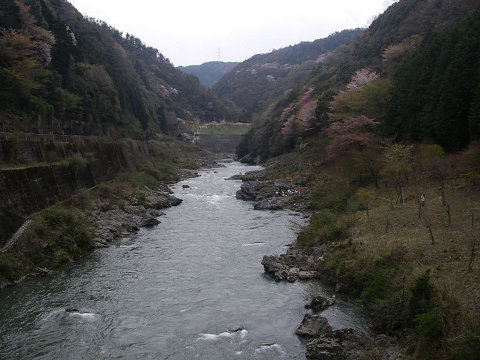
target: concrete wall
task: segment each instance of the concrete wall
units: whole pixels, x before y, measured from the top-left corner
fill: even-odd
[[[198,135],[195,140],[195,144],[202,148],[215,153],[235,153],[236,148],[242,139],[242,135]]]
[[[15,232],[22,223],[22,218],[70,197],[81,188],[89,188],[100,182],[108,180],[129,167],[126,151],[126,146],[112,141],[100,141],[96,139],[85,139],[74,142],[60,142],[32,140],[7,140],[3,139],[0,143],[0,161],[4,166],[15,161],[26,166],[19,168],[5,168],[0,171],[0,246]]]

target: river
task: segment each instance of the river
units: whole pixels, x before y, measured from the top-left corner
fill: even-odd
[[[305,359],[305,342],[294,334],[306,311],[304,296],[310,286],[304,282],[288,283],[275,281],[264,273],[261,261],[264,254],[282,254],[295,237],[293,224],[302,222],[301,216],[290,211],[254,211],[251,203],[237,200],[234,195],[240,186],[240,181],[224,180],[232,175],[255,169],[238,163],[227,163],[226,166],[200,172],[200,177],[185,180],[173,186],[174,194],[184,200],[181,205],[167,210],[157,227],[141,230],[133,236],[122,239],[110,248],[99,249],[80,260],[48,276],[28,279],[17,285],[0,291],[0,359],[209,359]],[[334,328],[353,327],[365,330],[366,323],[361,311],[348,302],[339,301],[324,313]],[[65,312],[68,307],[76,308],[81,312]],[[243,329],[232,333],[227,329]]]

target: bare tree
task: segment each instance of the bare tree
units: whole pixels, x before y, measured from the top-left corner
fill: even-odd
[[[425,226],[428,229],[432,245],[435,244],[435,238],[432,229],[433,223],[432,219],[430,215],[427,211],[424,211],[422,215],[422,219]]]
[[[469,243],[470,247],[470,257],[468,265],[468,271],[472,270],[473,263],[477,252],[480,247],[480,229],[476,229],[472,228],[470,231],[466,232],[465,236],[467,239]]]

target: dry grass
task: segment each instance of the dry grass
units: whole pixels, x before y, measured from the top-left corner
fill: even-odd
[[[376,190],[369,202],[369,216],[365,211],[357,211],[352,216],[357,220],[351,230],[352,237],[351,242],[358,250],[347,260],[362,263],[398,251],[403,253],[402,261],[407,284],[411,283],[428,269],[431,269],[431,278],[437,293],[437,301],[442,309],[442,316],[448,337],[456,341],[463,341],[467,329],[477,328],[480,324],[480,256],[474,258],[470,268],[473,241],[480,250],[480,193],[460,182],[455,182],[448,188],[445,195],[450,211],[451,219],[449,225],[448,207],[443,205],[440,188],[424,183],[427,202],[424,207],[419,207],[419,198],[413,186],[405,188],[406,200],[404,204],[395,203],[396,195],[388,189]],[[429,227],[434,237],[433,245]]]

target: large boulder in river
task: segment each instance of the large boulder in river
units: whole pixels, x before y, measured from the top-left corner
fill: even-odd
[[[254,204],[254,209],[257,210],[277,210],[284,209],[289,202],[289,198],[285,197],[271,197],[259,201]]]
[[[286,280],[292,282],[296,281],[298,279],[311,279],[320,277],[317,271],[316,263],[318,262],[318,253],[308,253],[302,250],[294,248],[290,248],[286,254],[276,255],[265,255],[262,260],[262,265],[264,266],[265,272],[272,274],[276,280]]]
[[[335,300],[330,300],[321,296],[315,296],[311,299],[310,303],[305,305],[305,309],[310,309],[314,312],[318,312],[322,311],[331,306],[335,304]]]
[[[147,218],[142,220],[140,224],[141,227],[152,227],[157,225],[160,224],[160,221],[154,217],[149,217]]]
[[[346,360],[361,359],[365,352],[372,343],[370,338],[357,330],[351,329],[343,329],[334,331],[327,332],[312,340],[307,345],[306,358],[310,360]]]
[[[297,335],[310,337],[314,337],[319,336],[328,332],[332,330],[332,329],[328,322],[326,318],[319,315],[310,314],[306,314],[302,322],[295,332]]]
[[[164,213],[158,210],[181,204],[182,200],[175,197],[170,194],[170,189],[165,186],[161,186],[160,190],[153,190],[146,188],[141,192],[143,196],[130,198],[130,203],[121,207],[115,204],[106,203],[99,205],[95,215],[98,226],[95,236],[95,246],[102,247],[106,246],[115,239],[133,232],[138,231],[140,227],[151,227],[161,223],[157,218]]]
[[[183,200],[175,197],[165,192],[160,191],[156,191],[147,189],[144,192],[146,200],[146,207],[156,209],[163,209],[167,208],[181,204]]]
[[[273,183],[269,181],[246,181],[241,184],[241,188],[236,194],[237,199],[251,201],[257,201],[274,196],[276,189]]]
[[[281,195],[282,193],[286,194],[290,193],[292,196],[295,192],[296,186],[282,183],[274,183],[270,181],[244,181],[241,185],[240,191],[237,191],[236,196],[238,199],[250,201],[259,201],[265,199],[270,198]]]

